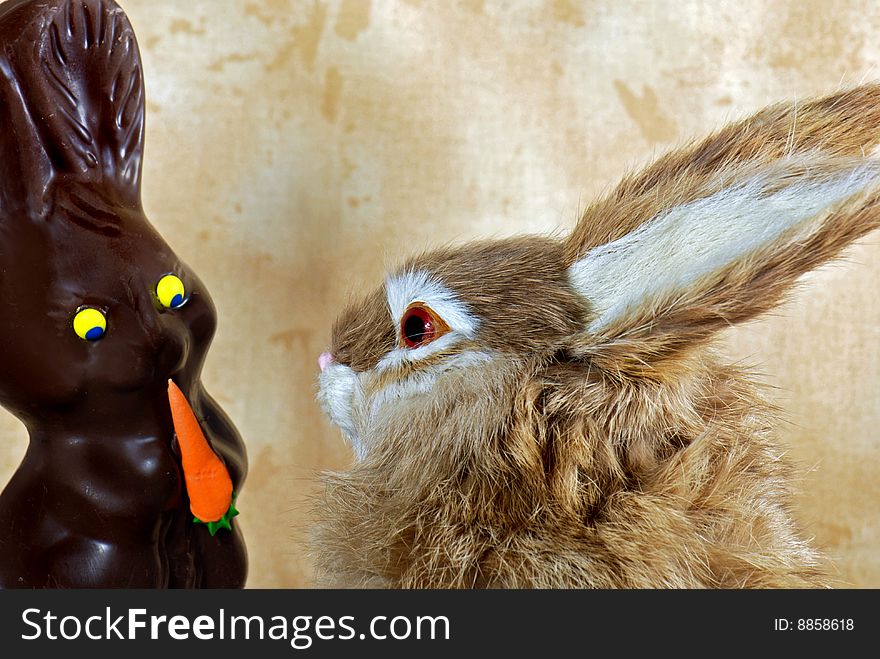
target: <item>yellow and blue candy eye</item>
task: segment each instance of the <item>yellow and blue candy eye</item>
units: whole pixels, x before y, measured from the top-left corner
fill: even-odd
[[[107,324],[105,314],[101,311],[92,307],[81,307],[74,316],[73,325],[74,330],[81,339],[91,341],[95,341],[103,337],[106,330]]]
[[[186,293],[184,285],[181,279],[174,275],[169,274],[162,277],[157,284],[156,293],[159,301],[165,308],[174,309],[178,308],[186,302]]]

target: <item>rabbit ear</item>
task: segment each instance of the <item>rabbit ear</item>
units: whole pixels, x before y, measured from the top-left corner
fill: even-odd
[[[133,30],[121,9],[111,0],[51,0],[47,2],[13,2],[0,16],[0,95],[3,101],[3,129],[0,141],[3,176],[0,188],[18,187],[0,192],[10,201],[24,196],[32,202],[45,194],[49,180],[96,184],[108,195],[132,206],[140,204],[140,180],[144,122],[144,94],[141,62]]]
[[[880,139],[880,85],[869,85],[801,105],[770,108],[721,131],[702,142],[667,155],[639,175],[625,180],[613,194],[588,209],[567,244],[570,282],[594,311],[588,330],[602,342],[658,356],[700,341],[729,324],[745,321],[775,306],[801,275],[838,255],[844,247],[880,224],[880,163],[869,155]]]

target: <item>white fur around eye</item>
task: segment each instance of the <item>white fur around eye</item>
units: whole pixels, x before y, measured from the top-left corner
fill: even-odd
[[[386,280],[386,295],[389,310],[396,328],[396,342],[401,343],[400,322],[407,308],[414,302],[421,302],[428,306],[449,326],[452,331],[436,340],[414,349],[404,348],[396,348],[384,356],[378,365],[380,369],[406,361],[417,361],[448,348],[463,338],[473,339],[479,326],[479,319],[471,313],[467,305],[456,296],[454,292],[424,270],[417,270],[389,276]]]
[[[760,176],[704,198],[669,209],[620,239],[594,249],[570,267],[569,277],[573,287],[591,303],[598,315],[589,327],[590,331],[600,331],[631,308],[665,292],[685,289],[692,282],[770,244],[787,230],[801,225],[804,237],[817,227],[811,220],[826,208],[860,191],[878,179],[878,168],[876,164],[862,166],[836,178],[801,182],[766,194],[768,181]]]
[[[434,387],[438,379],[444,372],[483,365],[493,360],[493,353],[486,351],[473,351],[469,350],[451,356],[440,364],[436,364],[408,376],[401,380],[392,382],[388,384],[374,395],[371,400],[371,408],[374,415],[378,413],[382,407],[391,402],[408,398],[421,393],[426,393]]]

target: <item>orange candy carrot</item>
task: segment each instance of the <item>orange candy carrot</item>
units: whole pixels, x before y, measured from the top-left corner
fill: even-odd
[[[184,395],[174,382],[169,380],[168,393],[173,423],[180,448],[185,481],[190,501],[190,509],[194,516],[203,522],[216,522],[222,519],[229,509],[232,502],[232,481],[224,464],[214,452],[204,435],[194,414]]]

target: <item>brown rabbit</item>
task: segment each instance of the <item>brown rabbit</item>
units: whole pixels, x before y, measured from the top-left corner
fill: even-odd
[[[348,471],[326,475],[314,550],[322,583],[335,586],[428,587],[807,587],[829,585],[821,555],[799,534],[791,515],[790,468],[774,438],[777,415],[742,368],[727,363],[710,348],[721,329],[752,319],[778,305],[804,273],[826,262],[880,224],[880,163],[870,155],[880,139],[880,85],[870,84],[805,103],[770,107],[703,140],[670,153],[590,206],[569,238],[522,237],[444,249],[412,259],[386,278],[384,285],[344,312],[334,326],[331,352],[322,354],[319,401],[355,447],[358,460]]]

